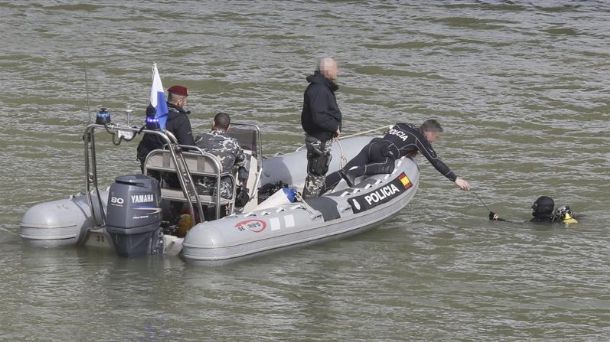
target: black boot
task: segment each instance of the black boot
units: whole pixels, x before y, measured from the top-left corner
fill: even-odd
[[[354,187],[355,185],[354,180],[355,182],[355,177],[348,172],[347,172],[343,170],[339,170],[339,173],[341,176],[346,182],[349,187]]]

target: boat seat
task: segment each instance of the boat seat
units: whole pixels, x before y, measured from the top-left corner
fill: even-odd
[[[259,157],[258,152],[259,154],[259,133],[256,126],[244,125],[246,124],[233,123],[231,127],[227,133],[227,135],[235,139],[238,143],[242,149],[251,151],[253,157]]]
[[[230,129],[227,131],[227,135],[235,139],[246,154],[246,168],[249,172],[247,181],[246,188],[250,190],[250,201],[241,209],[245,211],[253,210],[258,204],[258,191],[259,183],[262,171],[262,145],[260,133],[260,129],[256,125],[241,123],[231,123]]]
[[[221,163],[219,158],[214,155],[202,151],[196,147],[192,147],[196,152],[183,152],[181,153],[192,179],[196,184],[198,178],[205,177],[214,179],[215,181],[221,178],[229,177],[233,185],[233,191],[231,199],[220,197],[219,201],[220,205],[233,204],[235,196],[236,187],[235,176],[230,172],[223,172]],[[178,172],[170,151],[168,150],[157,149],[150,152],[145,161],[144,170],[144,174],[153,176],[157,172],[162,174],[164,178],[173,174],[178,178]],[[170,184],[163,182],[164,184],[161,189],[161,197],[170,201],[188,202],[188,201],[178,183]],[[204,205],[216,205],[216,196],[207,195],[198,193],[199,201]],[[194,196],[188,185],[187,187],[190,196]],[[188,177],[184,177],[185,182],[189,182]],[[192,197],[191,202],[196,201]]]

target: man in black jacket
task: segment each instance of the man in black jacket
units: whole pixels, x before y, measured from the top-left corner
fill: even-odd
[[[187,115],[191,112],[183,110],[187,103],[188,90],[185,86],[176,85],[168,88],[168,99],[167,103],[168,109],[168,117],[166,125],[166,130],[174,134],[179,144],[186,145],[195,145],[190,121]],[[137,159],[140,161],[142,170],[143,170],[145,158],[151,150],[162,148],[165,143],[160,137],[152,134],[145,134],[137,149]],[[148,106],[147,113],[151,110],[154,111],[154,107]]]
[[[404,123],[397,123],[381,138],[375,138],[360,151],[358,155],[348,162],[344,168],[326,177],[326,189],[333,189],[343,176],[349,186],[353,186],[356,177],[375,174],[390,173],[394,170],[395,160],[404,156],[414,155],[419,151],[441,174],[454,183],[462,190],[469,190],[470,186],[467,181],[456,176],[454,172],[438,157],[431,144],[440,138],[440,134],[443,130],[440,124],[435,120],[426,120],[419,128],[412,124]]]
[[[303,192],[303,198],[318,197],[322,191],[326,175],[331,158],[330,152],[333,138],[339,136],[341,129],[342,115],[336,102],[335,91],[339,88],[335,83],[338,71],[337,64],[333,58],[327,57],[320,60],[318,68],[313,75],[306,77],[309,84],[305,92],[301,120],[302,126],[306,134],[305,141],[307,152],[307,175]]]

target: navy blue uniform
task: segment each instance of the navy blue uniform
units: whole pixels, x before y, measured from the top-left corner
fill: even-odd
[[[453,182],[458,178],[454,173],[437,155],[432,146],[418,127],[408,123],[398,123],[391,128],[382,138],[375,138],[360,151],[358,155],[348,162],[343,171],[354,178],[365,175],[385,173],[390,173],[394,170],[395,160],[408,155],[414,155],[419,151],[440,173]],[[331,189],[341,180],[341,176],[338,171],[326,177],[326,189]]]

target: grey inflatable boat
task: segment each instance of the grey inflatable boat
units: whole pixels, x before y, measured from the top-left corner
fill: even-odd
[[[220,264],[284,249],[311,244],[355,234],[371,229],[403,209],[415,195],[419,181],[419,169],[413,159],[405,157],[397,160],[393,173],[361,177],[352,188],[342,181],[330,192],[318,198],[303,200],[293,195],[302,189],[306,175],[306,153],[304,149],[266,159],[262,158],[261,136],[257,126],[234,124],[229,133],[237,139],[247,154],[249,201],[242,207],[237,207],[235,201],[237,191],[234,174],[224,173],[218,158],[196,147],[178,145],[172,134],[109,123],[104,125],[90,124],[84,132],[86,192],[67,198],[35,205],[26,212],[20,225],[20,234],[24,241],[38,247],[83,246],[110,246],[121,256],[138,256],[155,254],[180,255],[186,262],[200,264]],[[166,149],[151,151],[145,163],[144,174],[118,175],[115,182],[106,190],[100,190],[98,185],[95,141],[96,134],[109,133],[115,145],[132,140],[140,133],[156,134],[166,142]],[[333,143],[332,156],[329,173],[339,169],[342,161],[353,158],[373,137],[359,136]],[[221,179],[231,179],[233,186],[233,196],[229,199],[221,197],[218,193],[206,194],[199,191],[198,184],[203,177],[211,178],[219,186]],[[175,208],[182,208],[177,214]]]

